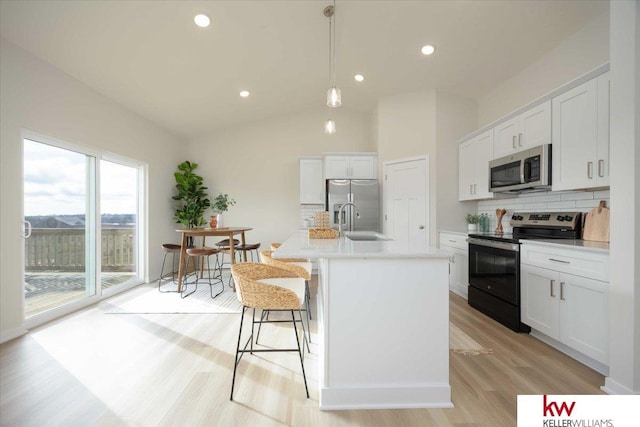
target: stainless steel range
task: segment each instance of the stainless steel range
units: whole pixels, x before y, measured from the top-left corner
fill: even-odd
[[[509,221],[513,229],[513,233],[483,233],[469,234],[469,275],[468,304],[513,330],[517,332],[529,332],[531,328],[520,321],[520,241],[526,239],[580,239],[583,215],[579,212],[539,212],[537,213],[514,213]]]

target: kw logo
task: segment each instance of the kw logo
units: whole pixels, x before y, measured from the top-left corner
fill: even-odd
[[[574,409],[576,402],[574,401],[569,405],[567,405],[567,402],[562,402],[559,406],[557,402],[551,401],[547,402],[547,396],[546,393],[543,397],[543,416],[561,416],[565,411],[567,416],[571,416],[571,414]]]

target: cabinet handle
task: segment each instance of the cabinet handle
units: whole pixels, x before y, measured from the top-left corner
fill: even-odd
[[[604,177],[604,160],[599,160],[598,163],[598,176],[600,177]]]
[[[555,296],[553,292],[553,288],[555,280],[550,280],[550,297],[554,298]]]
[[[548,258],[549,261],[557,262],[565,264],[570,264],[570,261],[558,260],[559,259]]]
[[[522,147],[522,139],[523,135],[524,134],[520,133],[518,135],[518,146]]]
[[[563,293],[564,286],[565,282],[560,282],[560,300],[565,300]]]
[[[418,229],[419,228],[421,230],[423,230],[425,228],[424,225],[419,225]]]
[[[516,135],[513,135],[512,140],[512,148],[517,148],[516,137],[517,139]]]
[[[474,190],[474,194],[477,194],[477,184],[473,184]]]
[[[474,185],[470,184],[470,193],[472,196],[473,192],[473,186]]]
[[[587,171],[588,179],[592,179],[593,177],[593,162],[587,162]]]
[[[449,240],[449,242],[456,243],[456,240]]]

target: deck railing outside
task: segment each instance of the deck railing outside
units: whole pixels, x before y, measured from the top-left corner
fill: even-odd
[[[85,228],[34,228],[30,237],[26,239],[25,250],[25,272],[61,271],[68,272],[80,272],[85,271]],[[136,272],[136,265],[135,228],[117,228],[102,227],[102,272]]]

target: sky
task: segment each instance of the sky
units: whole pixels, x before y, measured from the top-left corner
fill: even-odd
[[[62,215],[85,214],[86,210],[88,155],[24,139],[24,216],[47,215]],[[101,177],[101,214],[136,214],[137,169],[101,159],[100,163]]]

